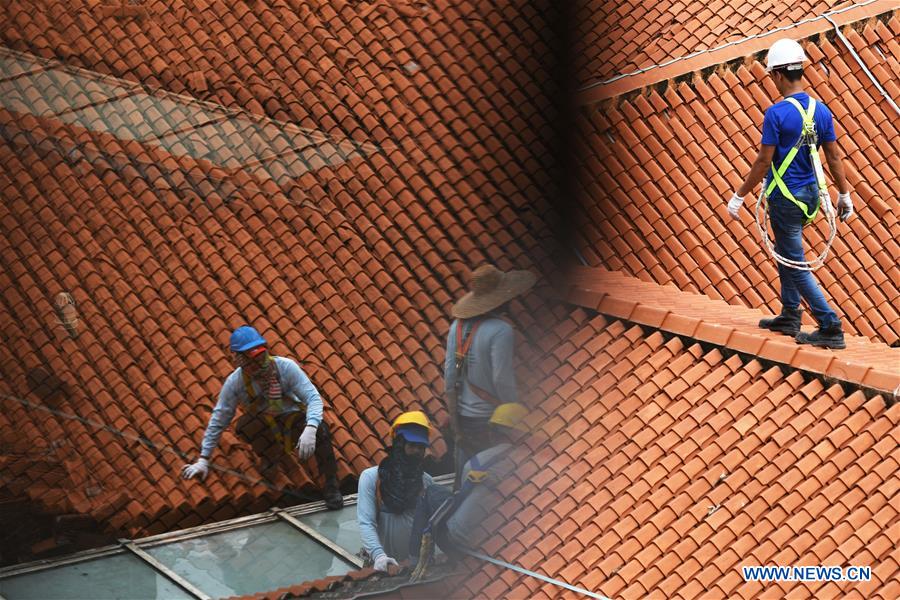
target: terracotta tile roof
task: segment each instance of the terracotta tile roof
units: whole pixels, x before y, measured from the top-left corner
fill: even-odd
[[[531,444],[530,458],[517,469],[519,476],[506,487],[507,499],[488,525],[499,533],[484,546],[486,554],[612,598],[781,597],[814,598],[826,597],[895,598],[899,589],[895,575],[900,567],[892,533],[898,523],[896,446],[900,438],[900,412],[886,408],[884,396],[867,397],[862,391],[845,392],[840,385],[824,383],[755,359],[747,360],[658,332],[646,334],[640,327],[577,311],[571,318],[590,353],[577,352],[563,342],[547,361],[573,373],[564,386],[549,380],[541,430]],[[744,583],[739,566],[756,564],[872,566],[872,581],[863,583]],[[469,579],[467,588],[474,597],[546,598],[577,597],[542,581],[489,565]]]
[[[763,111],[778,96],[759,62],[750,61],[735,68],[722,68],[711,75],[586,107],[580,113],[580,130],[585,132],[581,184],[583,239],[578,247],[589,263],[718,298],[732,304],[780,310],[778,280],[774,262],[764,253],[753,217],[754,198],[748,198],[738,224],[725,213],[725,202],[747,172],[758,144]],[[900,193],[900,138],[896,115],[843,46],[825,40],[805,44],[813,63],[806,73],[813,94],[825,101],[833,112],[858,215],[840,227],[826,265],[815,274],[842,317],[848,331],[890,344],[900,341],[900,268],[895,257],[900,256],[900,219],[891,204]],[[847,36],[878,78],[898,97],[895,81],[900,50],[895,40],[900,30],[900,17],[895,11],[889,20],[869,20],[859,32],[847,30]],[[810,247],[821,250],[827,227],[822,219],[804,234]]]
[[[45,3],[9,2],[0,7],[0,17],[12,26],[0,30],[0,40],[9,47],[164,89],[330,134],[392,147],[373,167],[376,173],[388,169],[384,182],[395,198],[407,205],[406,191],[419,196],[423,204],[440,202],[453,208],[483,206],[477,217],[495,219],[518,238],[539,237],[545,225],[515,218],[517,210],[546,202],[550,136],[545,130],[549,100],[545,87],[552,54],[540,32],[547,8],[515,7],[502,3],[451,2],[437,7],[402,1],[372,3],[279,1],[274,3],[192,2],[144,1],[148,16],[142,19],[105,17],[96,5],[51,0]]]
[[[5,102],[21,104],[0,109],[1,325],[4,332],[2,439],[4,472],[12,473],[9,489],[51,512],[80,512],[133,538],[266,509],[280,492],[261,485],[252,452],[226,431],[216,461],[222,469],[202,484],[177,480],[177,469],[196,449],[222,379],[232,368],[223,348],[230,328],[250,321],[275,341],[273,352],[298,358],[326,399],[342,478],[352,476],[381,458],[391,419],[406,407],[421,406],[443,423],[440,365],[449,304],[463,292],[468,269],[488,259],[501,267],[547,268],[552,249],[547,241],[551,212],[520,217],[549,188],[547,136],[537,136],[547,118],[541,80],[539,13],[457,4],[439,11],[401,3],[354,6],[347,3],[145,3],[146,16],[107,16],[93,4],[7,2],[1,5],[3,43],[53,59],[36,69],[6,59],[2,76]],[[339,147],[348,140],[376,147],[339,162],[292,168],[310,156],[270,155],[278,136],[263,139],[220,133],[236,121],[295,129]],[[68,392],[50,400],[28,390],[29,373],[53,372]],[[71,293],[79,318],[76,336],[59,323],[54,296]],[[72,64],[110,75],[103,88],[95,78],[62,78]],[[535,324],[531,300],[519,307],[522,328]],[[94,110],[96,118],[73,120],[73,113]],[[280,472],[272,483],[279,488],[291,483]],[[444,455],[447,445],[438,437],[433,452]]]
[[[383,575],[371,568],[351,571],[343,576],[331,576],[271,591],[249,595],[232,597],[228,600],[278,600],[307,597],[318,592],[326,592],[347,583],[362,581]]]
[[[266,592],[232,598],[229,600],[289,600],[295,598],[318,598],[332,600],[356,598],[360,597],[405,600],[432,600],[436,598],[454,598],[469,597],[461,583],[463,576],[444,563],[432,569],[424,581],[417,584],[409,584],[409,569],[405,570],[396,575],[388,575],[370,568],[352,571],[342,576],[332,576]]]
[[[715,0],[711,2],[691,0],[673,2],[668,0],[651,4],[630,0],[614,3],[591,0],[580,4],[576,16],[579,27],[576,44],[578,79],[581,84],[587,85],[671,62],[688,56],[777,31],[791,30],[798,25],[827,13],[845,10],[857,3],[841,0],[788,2],[777,0],[759,2]],[[886,10],[883,6],[866,6],[866,15],[878,10]],[[814,24],[823,29],[831,28],[826,20],[820,19]],[[774,37],[765,42],[769,46]]]
[[[757,309],[730,306],[725,302],[694,293],[682,292],[672,285],[663,286],[615,272],[592,268],[578,268],[571,271],[568,281],[572,287],[567,299],[576,304],[604,314],[750,355],[787,366],[869,388],[873,391],[889,393],[900,389],[900,348],[892,348],[859,336],[846,336],[847,349],[836,351],[799,345],[789,338],[758,328],[758,322],[765,314]]]

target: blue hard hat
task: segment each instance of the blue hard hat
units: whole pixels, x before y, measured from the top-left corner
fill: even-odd
[[[234,352],[243,352],[257,347],[266,345],[265,339],[260,335],[256,329],[248,325],[244,325],[236,329],[232,334],[230,340],[230,350]]]

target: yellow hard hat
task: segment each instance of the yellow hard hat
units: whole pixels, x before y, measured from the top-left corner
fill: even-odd
[[[507,427],[524,432],[529,431],[523,420],[528,413],[527,409],[524,405],[516,403],[506,403],[498,406],[494,411],[489,421],[490,423]]]
[[[430,435],[431,426],[427,416],[421,411],[411,411],[400,414],[394,422],[392,428],[392,435],[398,434],[398,428],[407,425],[423,427],[425,431],[421,432],[424,439],[419,439],[421,434],[415,433],[410,437],[410,429],[415,430],[415,427],[411,428],[403,428],[407,430],[405,437],[410,441],[414,441],[418,443],[427,443]]]

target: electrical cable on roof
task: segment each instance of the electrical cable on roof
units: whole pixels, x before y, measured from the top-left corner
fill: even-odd
[[[462,551],[469,555],[484,561],[500,566],[563,588],[599,600],[612,600],[604,596],[550,577],[541,574],[491,557],[471,550],[462,549]]]
[[[832,15],[836,15],[853,9],[863,7],[874,3],[879,0],[868,0],[844,8],[824,13],[819,16],[806,19],[764,32],[727,43],[714,48],[697,51],[683,56],[677,57],[665,62],[648,66],[632,72],[620,74],[608,79],[592,83],[582,87],[577,91],[582,92],[593,88],[612,83],[621,79],[641,74],[653,69],[665,67],[678,62],[721,50],[729,47],[791,29],[800,25],[817,21]]]
[[[189,455],[165,445],[158,444],[144,437],[131,434],[121,431],[112,426],[81,417],[31,402],[25,399],[6,394],[0,392],[0,399],[13,400],[27,407],[37,409],[67,420],[76,421],[86,425],[106,431],[119,437],[165,453],[172,454],[186,460],[190,459]],[[209,467],[223,474],[231,475],[250,484],[262,486],[278,492],[290,494],[290,491],[270,484],[264,480],[249,477],[241,472],[215,465]]]
[[[410,582],[405,579],[396,585],[387,588],[362,592],[358,593],[351,597],[351,600],[356,600],[362,598],[369,598],[378,597],[398,591],[405,588],[440,582],[446,578],[454,576],[450,574],[420,580],[414,583]]]
[[[849,51],[856,61],[872,82],[876,88],[892,107],[900,116],[900,108],[866,66],[849,41],[840,30],[839,25],[829,16],[829,12],[821,15],[832,24],[836,33],[839,38]]]

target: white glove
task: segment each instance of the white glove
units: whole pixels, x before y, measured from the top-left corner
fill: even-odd
[[[205,480],[209,469],[208,467],[209,463],[207,459],[200,457],[195,463],[183,466],[181,473],[183,479],[192,479],[199,476],[200,480]]]
[[[306,427],[300,436],[296,447],[298,451],[298,457],[302,460],[306,460],[312,456],[315,450],[317,427],[313,425],[307,425]]]
[[[849,192],[845,193],[839,193],[837,205],[839,218],[843,222],[847,221],[853,213],[853,207]]]
[[[739,210],[743,203],[744,197],[739,196],[735,192],[728,202],[727,209],[732,218],[737,219],[739,218]]]
[[[373,568],[378,571],[387,572],[389,565],[399,566],[397,561],[393,558],[390,557],[385,554],[383,554],[374,560]]]

